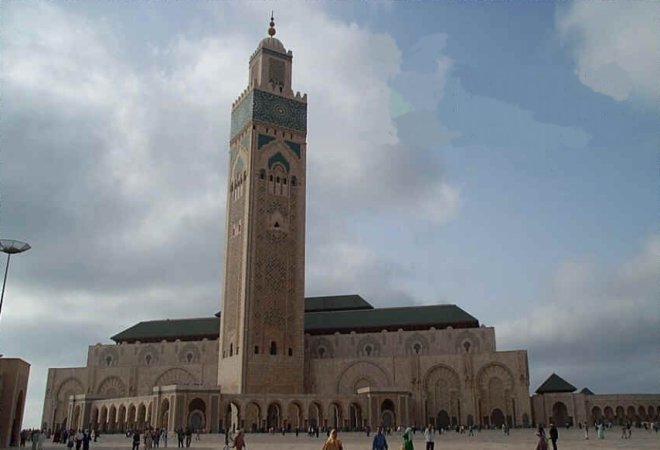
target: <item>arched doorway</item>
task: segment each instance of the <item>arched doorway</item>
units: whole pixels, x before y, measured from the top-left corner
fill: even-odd
[[[528,414],[526,413],[524,413],[522,417],[523,426],[525,427],[529,427],[531,425],[530,423],[530,419]]]
[[[501,409],[497,408],[495,408],[491,413],[491,424],[496,427],[501,427],[505,422],[505,418],[504,414]]]
[[[107,431],[107,412],[108,414],[107,406],[103,405],[101,408],[100,414],[100,418],[99,429],[104,432]]]
[[[568,414],[566,405],[562,402],[556,402],[552,408],[552,418],[555,425],[561,427],[565,425],[568,421]]]
[[[195,398],[189,403],[188,410],[188,425],[191,429],[196,430],[203,430],[206,426],[206,406],[204,401],[200,398]]]
[[[127,427],[131,429],[135,429],[136,413],[136,408],[134,404],[130,404],[128,411],[128,414]]]
[[[392,400],[386,398],[381,405],[381,425],[386,428],[391,428],[395,426],[396,422],[395,406]]]
[[[448,429],[450,425],[450,418],[448,412],[445,410],[440,410],[438,413],[436,420],[436,426],[437,428]]]
[[[99,411],[97,406],[93,406],[90,417],[90,420],[92,429],[99,429]]]
[[[632,422],[636,422],[637,420],[637,415],[634,407],[633,406],[629,406],[627,409],[627,420],[631,421]]]
[[[138,406],[137,413],[137,428],[141,430],[145,428],[146,414],[146,406],[142,403]]]
[[[76,405],[74,409],[73,419],[72,422],[72,426],[76,429],[80,428],[80,423],[79,425],[81,409],[80,405]]]
[[[349,425],[350,429],[355,431],[362,429],[362,417],[361,408],[359,404],[355,403],[351,403],[349,407],[349,414],[350,416],[349,421]]]
[[[287,413],[287,419],[289,428],[293,427],[299,429],[303,427],[302,410],[301,406],[297,402],[292,402],[288,404]]]
[[[281,412],[280,405],[276,403],[270,403],[267,409],[267,427],[268,429],[272,428],[276,430],[281,429]]]
[[[592,421],[599,424],[602,418],[602,412],[600,408],[601,407],[596,406],[592,408]]]
[[[641,420],[647,420],[646,410],[643,406],[639,406],[638,409],[638,418]]]
[[[322,413],[321,407],[317,402],[313,402],[309,404],[308,413],[308,420],[309,426],[315,428],[320,426],[323,418]]]
[[[335,429],[340,430],[342,427],[343,418],[341,406],[337,403],[331,403],[329,409],[329,417],[328,415],[329,421],[328,426]]]
[[[116,408],[113,404],[109,409],[108,422],[108,429],[110,433],[115,432],[116,422]]]
[[[118,431],[122,432],[126,431],[126,406],[122,404],[119,408],[118,417]]]
[[[227,406],[225,417],[225,422],[224,426],[226,430],[236,431],[240,426],[240,412],[237,404],[230,402]]]
[[[246,407],[245,420],[245,427],[253,432],[256,432],[261,426],[261,409],[258,404],[254,402],[249,402]]]
[[[162,400],[160,405],[160,409],[158,417],[158,425],[162,428],[169,430],[169,411],[170,407],[169,400],[166,398]]]

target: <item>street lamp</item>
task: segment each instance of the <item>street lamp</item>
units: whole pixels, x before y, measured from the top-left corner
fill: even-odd
[[[11,255],[21,253],[28,250],[32,247],[27,243],[15,240],[0,239],[0,251],[8,255],[7,260],[4,277],[2,288],[2,292],[0,295],[0,313],[1,315],[2,306],[4,295],[9,265]]]

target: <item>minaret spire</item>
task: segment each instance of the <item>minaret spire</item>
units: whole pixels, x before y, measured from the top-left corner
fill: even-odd
[[[271,13],[270,26],[268,30],[268,35],[271,37],[273,37],[276,33],[273,10]]]

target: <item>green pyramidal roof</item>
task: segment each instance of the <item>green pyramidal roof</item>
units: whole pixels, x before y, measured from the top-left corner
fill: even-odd
[[[536,394],[573,392],[577,390],[577,388],[556,374],[554,373],[536,390]]]
[[[581,394],[590,395],[595,395],[593,391],[586,387],[584,387],[580,392]]]

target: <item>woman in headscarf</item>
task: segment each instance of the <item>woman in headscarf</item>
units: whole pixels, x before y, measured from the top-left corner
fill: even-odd
[[[413,441],[413,435],[412,430],[409,426],[408,428],[406,428],[402,436],[403,440],[402,450],[414,450]]]
[[[336,429],[332,429],[329,436],[327,440],[322,448],[322,450],[343,450],[342,442],[338,439],[337,438],[337,431]]]
[[[537,445],[536,450],[547,450],[547,444],[546,435],[543,426],[539,424],[537,430],[536,434],[538,438],[538,442]]]
[[[243,431],[242,429],[239,429],[236,433],[233,439],[233,447],[237,449],[238,450],[242,450],[246,447]]]

